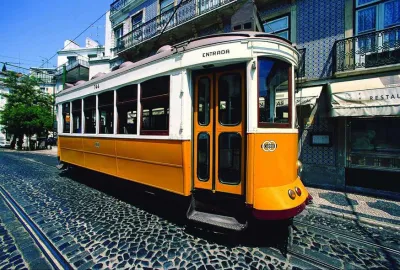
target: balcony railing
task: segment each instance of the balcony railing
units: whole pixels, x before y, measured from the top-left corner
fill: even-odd
[[[66,70],[67,72],[78,66],[82,66],[88,68],[89,68],[89,62],[81,59],[77,59],[79,60],[74,61],[66,66]],[[59,66],[58,68],[57,66],[57,71],[55,75],[57,76],[62,74],[63,70],[63,66]]]
[[[115,53],[118,53],[153,37],[161,33],[161,32],[167,24],[166,31],[170,29],[186,22],[193,18],[203,15],[203,14],[227,4],[235,2],[237,0],[182,0],[183,2],[173,16],[169,23],[168,22],[174,12],[175,7],[170,9],[148,21],[142,24],[125,35],[116,40],[116,45],[113,49]]]
[[[336,72],[389,65],[400,63],[400,26],[394,27],[362,35],[336,41],[334,46],[334,71]]]

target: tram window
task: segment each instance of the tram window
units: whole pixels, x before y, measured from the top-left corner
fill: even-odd
[[[141,84],[141,97],[142,113],[141,134],[148,135],[168,135],[169,127],[169,94],[170,76],[157,77],[159,78],[152,79]]]
[[[258,127],[290,127],[292,109],[291,111],[292,102],[291,99],[292,95],[291,70],[290,64],[277,59],[259,58],[258,79],[258,87],[259,91],[258,96],[259,120]]]
[[[96,133],[96,96],[90,96],[84,99],[84,108],[85,126],[84,133],[88,133],[91,134]]]
[[[209,124],[210,120],[210,81],[208,77],[204,77],[199,80],[198,89],[198,124],[203,126],[207,126]]]
[[[113,130],[114,102],[114,91],[109,91],[98,95],[100,96],[98,97],[99,101],[99,105],[98,103],[100,124],[99,133],[102,134],[113,134]]]
[[[82,121],[81,122],[82,112],[82,100],[80,99],[72,102],[72,109],[73,127],[73,133],[81,133],[82,131],[81,127]]]
[[[117,99],[118,121],[118,134],[137,134],[137,85],[129,85],[117,90]]]
[[[202,132],[198,134],[197,147],[197,176],[200,181],[208,181],[209,179],[210,165],[210,137],[208,133],[206,132]]]
[[[70,104],[68,101],[67,103],[63,103],[62,106],[63,124],[63,133],[70,133]]]
[[[241,179],[241,152],[242,138],[240,134],[228,132],[224,132],[219,135],[218,148],[219,148],[218,161],[218,178],[221,183],[230,184],[236,184],[240,183]]]
[[[242,120],[242,104],[241,93],[242,89],[241,84],[241,78],[240,74],[227,74],[219,77],[218,88],[218,105],[219,103],[218,115],[219,121],[221,125],[238,125]]]

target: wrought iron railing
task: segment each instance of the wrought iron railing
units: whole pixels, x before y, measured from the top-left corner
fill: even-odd
[[[89,68],[89,64],[88,61],[80,59],[74,61],[66,66],[66,71],[68,71],[78,66],[82,66],[88,68]],[[59,66],[58,68],[57,66],[57,71],[55,75],[61,75],[63,71],[63,66]]]
[[[120,38],[117,39],[114,49],[115,54],[134,46],[159,34],[167,24],[166,31],[183,23],[193,18],[203,15],[203,14],[227,4],[235,2],[237,0],[182,0],[182,3],[173,15],[175,7],[168,10],[148,21],[142,24]],[[173,14],[172,19],[170,19]]]
[[[353,70],[361,68],[367,68],[388,65],[400,63],[400,26],[394,27],[374,32],[336,41],[334,47],[334,72]]]
[[[298,49],[299,55],[299,62],[297,72],[297,78],[301,78],[305,77],[305,62],[306,48],[301,48],[303,49]]]

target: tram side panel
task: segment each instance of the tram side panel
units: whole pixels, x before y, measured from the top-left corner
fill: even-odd
[[[64,162],[125,179],[164,190],[187,196],[190,194],[190,141],[170,140],[160,140],[101,138],[88,138],[60,136],[59,138],[60,160]]]
[[[248,134],[248,139],[249,163],[248,170],[247,203],[253,205],[254,210],[269,211],[276,211],[289,210],[295,208],[304,203],[308,195],[307,191],[297,174],[297,133],[289,134],[273,133],[275,134]],[[296,195],[295,199],[291,199],[288,194],[289,189],[294,190],[296,186],[302,190],[301,196]]]

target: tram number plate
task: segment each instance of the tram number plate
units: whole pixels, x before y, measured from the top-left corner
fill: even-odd
[[[264,141],[261,146],[261,149],[262,147],[263,151],[268,152],[272,152],[276,150],[277,146],[276,142],[274,141]]]

